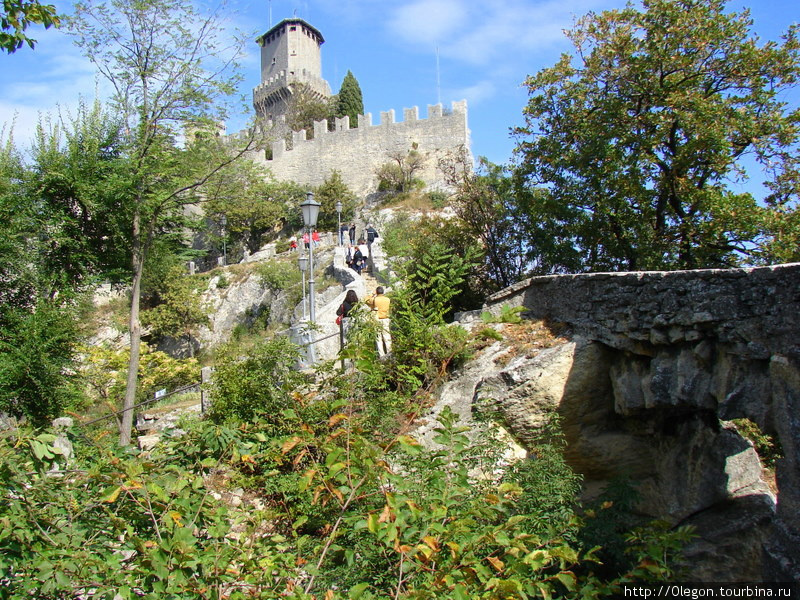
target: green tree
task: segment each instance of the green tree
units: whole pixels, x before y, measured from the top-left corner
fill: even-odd
[[[90,169],[82,171],[67,156],[85,166],[90,164],[100,173],[106,173],[106,166],[115,159],[104,159],[92,148],[97,139],[90,131],[82,130],[85,143],[62,145],[60,137],[46,133],[41,126],[32,152],[33,166],[27,167],[9,139],[0,150],[0,410],[18,417],[25,416],[38,426],[74,406],[80,399],[71,363],[75,355],[76,334],[75,295],[85,289],[101,260],[97,259],[99,248],[89,248],[85,232],[96,226],[106,231],[103,214],[93,211],[92,194],[86,192],[98,178],[89,177],[83,186],[70,186],[70,193],[54,193],[54,188],[63,189],[60,185],[46,185],[46,181],[80,179],[79,171],[88,176]],[[82,121],[80,117],[71,124],[77,128],[63,127],[74,143]],[[45,144],[50,150],[46,154],[52,161],[42,159]],[[42,173],[47,169],[53,169],[47,177]],[[65,202],[52,201],[57,197]]]
[[[355,195],[343,181],[339,170],[333,170],[330,175],[315,191],[315,199],[321,203],[318,224],[319,229],[335,229],[338,224],[337,220],[336,201],[342,202],[341,218],[344,223],[354,217],[357,203],[357,199]]]
[[[567,35],[574,45],[576,57],[565,54],[555,66],[543,70],[526,80],[531,98],[524,112],[527,126],[517,129],[518,176],[528,186],[545,186],[550,193],[535,200],[559,208],[564,230],[554,232],[581,251],[580,269],[668,269],[734,265],[755,252],[764,233],[765,211],[750,195],[733,192],[728,182],[743,176],[742,161],[748,154],[767,164],[771,156],[798,146],[797,112],[789,114],[780,94],[796,82],[800,60],[796,26],[789,29],[782,43],[770,42],[761,45],[751,36],[749,12],[724,14],[724,0],[643,0],[641,11],[630,4],[625,9],[585,15]],[[784,177],[788,176],[785,162],[777,167]],[[783,206],[791,213],[795,208],[784,199]]]
[[[209,323],[208,310],[203,304],[196,288],[196,283],[190,276],[186,274],[183,266],[177,266],[172,268],[167,277],[161,304],[142,314],[143,325],[150,327],[151,331],[157,335],[179,338],[185,340],[189,349],[190,357],[194,357],[194,346],[192,342],[192,335],[198,325],[205,325]]]
[[[42,4],[36,0],[27,1],[23,0],[3,0],[2,7],[0,11],[0,49],[11,54],[26,44],[33,49],[37,41],[27,36],[26,31],[30,25],[43,25],[46,29],[52,26],[59,27],[60,19],[56,12],[55,6],[48,4]]]
[[[330,128],[330,121],[334,115],[334,106],[331,99],[322,97],[309,86],[302,83],[291,84],[291,96],[288,102],[286,112],[286,123],[290,131],[306,130],[307,139],[312,139],[314,135],[314,122],[326,120]]]
[[[29,306],[34,302],[38,285],[36,262],[30,255],[34,234],[40,223],[25,194],[23,185],[28,175],[20,154],[16,149],[11,139],[7,139],[0,147],[0,258],[0,319],[7,309],[14,307]]]
[[[496,291],[517,282],[525,276],[527,268],[528,240],[527,213],[522,210],[511,179],[506,169],[480,158],[478,172],[473,172],[471,162],[463,149],[439,161],[439,168],[444,173],[446,182],[455,188],[456,192],[449,204],[455,211],[463,228],[464,234],[480,242],[484,256],[483,276],[487,280],[489,291]]]
[[[336,117],[349,116],[349,123],[351,128],[358,127],[358,116],[364,114],[364,108],[362,92],[358,82],[349,69],[344,78],[336,100]]]
[[[409,191],[420,182],[414,176],[425,167],[426,157],[418,151],[418,147],[415,142],[407,152],[399,151],[388,152],[387,156],[390,160],[377,168],[376,172],[379,182],[379,190],[404,193]]]
[[[73,408],[80,398],[74,375],[71,368],[75,354],[76,326],[68,305],[59,299],[41,298],[32,309],[16,309],[4,311],[0,332],[0,411],[19,417],[25,416],[36,426],[43,426],[50,420],[62,414],[63,410]]]
[[[57,254],[39,259],[52,271],[61,271],[75,283],[84,283],[89,276],[100,275],[114,283],[125,280],[130,260],[130,236],[127,226],[130,187],[127,178],[128,168],[123,155],[125,142],[121,120],[97,102],[89,105],[81,101],[74,117],[55,120],[47,118],[40,122],[32,147],[33,162],[29,201],[50,216],[52,224],[47,230],[52,244],[58,248]]]
[[[301,190],[272,181],[266,172],[251,161],[243,160],[230,165],[213,177],[209,184],[205,186],[206,202],[205,211],[213,223],[221,223],[223,215],[226,222],[225,233],[228,237],[229,247],[240,245],[252,252],[258,251],[264,242],[264,235],[280,227],[287,218],[289,209],[287,196],[292,196],[291,189],[299,200]]]
[[[241,41],[229,42],[214,14],[201,15],[186,0],[145,0],[133,4],[118,0],[96,2],[89,0],[75,5],[75,13],[68,26],[77,44],[114,88],[114,102],[126,124],[129,135],[126,157],[129,169],[127,176],[131,192],[126,209],[131,255],[130,272],[132,283],[129,329],[131,350],[120,437],[120,444],[129,444],[136,393],[141,327],[139,314],[142,276],[147,254],[165,225],[174,225],[184,206],[197,201],[196,193],[213,174],[240,156],[253,141],[248,140],[235,152],[224,147],[220,139],[213,135],[193,135],[183,150],[174,141],[186,131],[213,131],[225,112],[224,99],[233,92],[238,78],[234,72]]]

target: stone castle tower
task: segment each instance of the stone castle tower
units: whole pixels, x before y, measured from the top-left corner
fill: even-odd
[[[326,120],[315,122],[313,126],[313,138],[309,139],[305,130],[289,132],[286,123],[286,113],[296,86],[302,84],[320,99],[331,97],[330,86],[321,73],[321,46],[324,42],[323,35],[315,28],[300,18],[290,18],[282,21],[257,38],[261,51],[261,82],[253,91],[253,102],[256,115],[271,142],[268,148],[250,153],[252,160],[267,167],[278,181],[291,181],[310,186],[319,186],[336,170],[351,190],[360,195],[367,195],[376,191],[378,184],[376,172],[384,164],[414,149],[423,159],[422,168],[417,177],[429,189],[440,189],[444,186],[436,162],[450,153],[464,151],[470,154],[470,137],[467,121],[467,101],[453,102],[449,109],[440,104],[427,106],[427,118],[421,117],[417,107],[402,109],[403,121],[396,121],[394,109],[380,113],[380,121],[373,124],[371,113],[358,116],[357,127],[350,128],[349,117],[336,118],[332,128]]]
[[[261,83],[253,90],[253,102],[257,117],[265,121],[275,121],[278,116],[286,114],[288,102],[293,93],[292,85],[303,84],[321,99],[330,97],[331,91],[328,82],[322,78],[320,46],[324,43],[324,38],[318,30],[300,18],[285,19],[270,29],[256,40],[261,47]]]

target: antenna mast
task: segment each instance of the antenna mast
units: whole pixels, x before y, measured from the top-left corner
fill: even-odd
[[[437,97],[437,104],[441,104],[440,78],[439,48],[438,44],[436,47],[436,75]]]
[[[269,27],[271,30],[273,24],[272,19],[272,0],[268,0],[269,12]]]

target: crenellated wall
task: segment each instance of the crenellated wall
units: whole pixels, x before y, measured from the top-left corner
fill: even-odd
[[[364,196],[377,190],[376,170],[390,160],[390,153],[405,153],[414,148],[424,157],[424,167],[416,176],[430,187],[440,187],[442,178],[437,168],[437,159],[464,146],[469,152],[470,136],[467,121],[467,104],[465,100],[452,103],[452,111],[445,114],[441,104],[428,106],[427,118],[420,118],[418,107],[404,109],[403,121],[395,121],[395,110],[381,112],[380,122],[373,125],[371,113],[358,117],[358,127],[350,128],[349,117],[336,119],[335,131],[328,131],[326,121],[315,122],[313,139],[306,139],[306,131],[292,132],[292,149],[287,149],[286,142],[282,139],[272,144],[272,160],[265,160],[263,152],[252,155],[253,160],[267,166],[277,180],[289,180],[311,186],[321,185],[334,169],[339,171],[343,180],[355,193]]]

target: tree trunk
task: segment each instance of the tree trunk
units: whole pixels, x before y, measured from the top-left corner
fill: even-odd
[[[123,414],[120,429],[120,446],[130,445],[133,421],[133,408],[135,404],[140,356],[141,327],[139,313],[141,283],[144,261],[142,250],[140,224],[140,218],[138,214],[134,216],[133,231],[133,246],[132,269],[134,274],[131,295],[131,302],[129,322],[130,340],[130,354],[125,396],[123,404]]]

